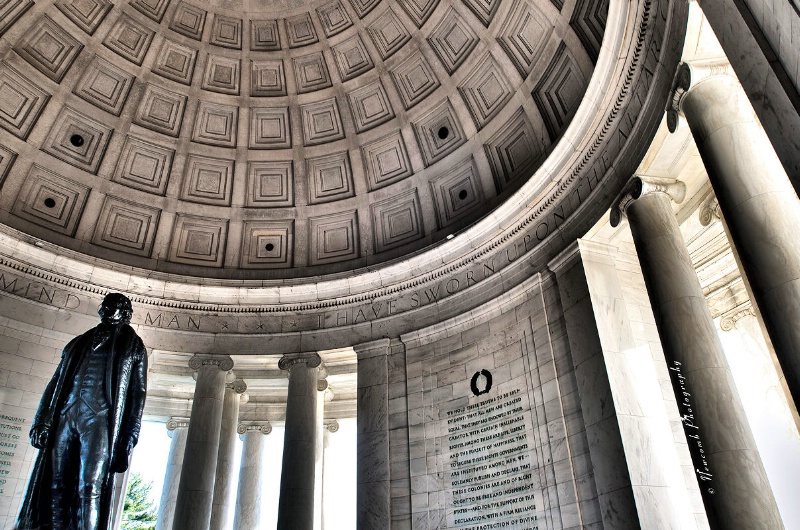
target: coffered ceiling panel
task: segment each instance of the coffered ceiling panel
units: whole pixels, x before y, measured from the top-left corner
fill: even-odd
[[[11,0],[0,7],[0,222],[95,257],[163,272],[222,278],[299,278],[364,267],[420,251],[486,215],[535,172],[565,132],[591,80],[605,29],[609,0],[581,0],[563,5],[545,0],[294,0],[278,11],[275,2],[168,0],[40,0]]]

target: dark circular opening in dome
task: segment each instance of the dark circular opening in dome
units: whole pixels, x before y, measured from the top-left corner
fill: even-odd
[[[78,147],[82,146],[84,143],[84,137],[79,134],[73,134],[70,138],[70,142],[73,146]]]
[[[439,128],[437,133],[439,138],[443,140],[448,138],[450,132],[448,128],[444,126],[443,126]]]
[[[51,208],[55,207],[56,203],[56,202],[53,198],[48,197],[44,199],[44,204],[47,208]]]
[[[465,190],[461,190],[458,195],[458,197],[460,200],[464,200],[467,198],[468,194],[469,193]]]
[[[274,250],[274,245],[271,243],[267,243],[269,244],[266,244],[265,248],[267,251],[271,251]]]

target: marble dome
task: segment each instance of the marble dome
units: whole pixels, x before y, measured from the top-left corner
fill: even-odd
[[[607,0],[512,2],[496,0],[351,0],[235,2],[60,0],[53,3],[20,0],[7,3],[2,14],[0,140],[3,155],[0,223],[83,256],[138,269],[205,278],[273,280],[328,275],[369,268],[429,250],[480,221],[484,232],[514,221],[524,204],[539,205],[538,218],[551,217],[538,233],[541,242],[567,219],[586,227],[596,220],[622,182],[610,182],[595,208],[581,204],[604,175],[583,158],[603,149],[603,163],[635,166],[636,157],[624,152],[631,126],[617,136],[621,107],[636,89],[647,93],[659,63],[640,81],[636,62],[627,79],[613,77],[626,58],[612,56],[631,44],[634,32],[650,31],[618,18],[605,60],[599,59],[609,19]],[[652,137],[663,107],[643,108],[637,137]],[[663,98],[669,82],[660,79]]]

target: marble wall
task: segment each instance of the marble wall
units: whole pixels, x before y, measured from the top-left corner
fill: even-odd
[[[611,245],[580,239],[580,251],[603,353],[604,364],[608,372],[617,420],[622,438],[633,491],[642,528],[663,528],[666,523],[672,528],[709,528],[699,491],[658,334],[639,265],[632,247]]]
[[[66,333],[54,330],[54,321],[25,322],[0,315],[0,432],[3,436],[0,440],[0,528],[9,528],[16,518],[36,451],[29,443],[28,432],[42,393],[59,362],[61,349],[72,337]],[[11,314],[22,309],[12,298],[2,297],[3,314]]]
[[[509,522],[509,528],[600,528],[600,516],[590,456],[568,343],[555,285],[535,275],[518,287],[496,298],[492,303],[440,324],[400,337],[406,347],[412,529],[473,528],[487,522]],[[492,437],[490,441],[476,440],[485,433]],[[517,466],[506,455],[516,457]],[[491,389],[485,372],[491,375]],[[482,520],[484,514],[498,514]]]

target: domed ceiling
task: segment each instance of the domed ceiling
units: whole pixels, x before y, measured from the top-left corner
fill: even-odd
[[[608,8],[608,0],[410,0],[236,1],[123,0],[9,0],[0,4],[0,221],[31,236],[86,254],[125,265],[171,273],[220,278],[290,278],[346,271],[392,260],[442,241],[490,212],[536,172],[564,131],[586,92],[600,49]]]

